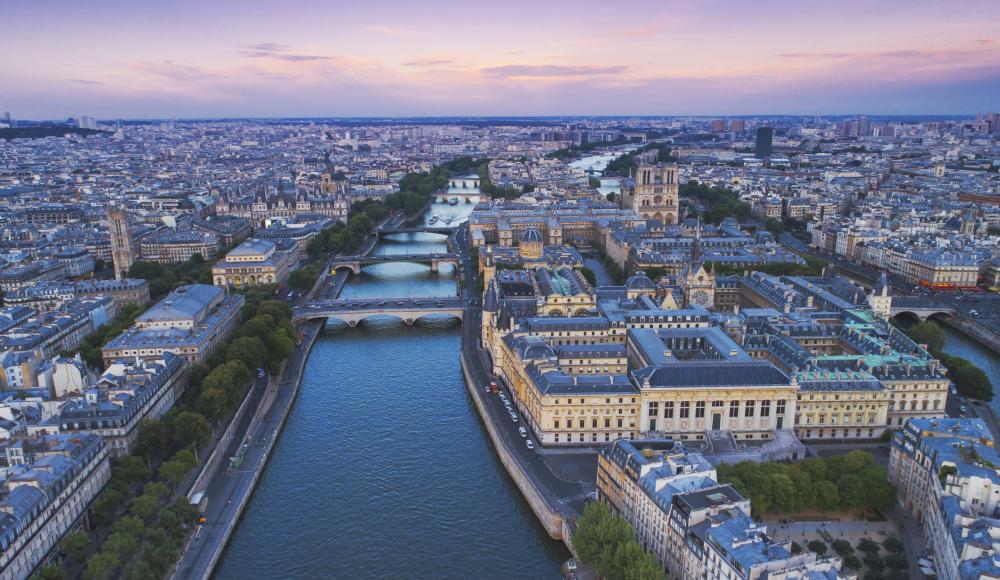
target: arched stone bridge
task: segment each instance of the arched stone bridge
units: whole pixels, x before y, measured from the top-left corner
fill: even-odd
[[[423,298],[385,298],[314,301],[294,307],[292,317],[296,323],[318,318],[333,318],[341,320],[352,327],[367,318],[380,315],[390,315],[399,318],[407,325],[411,325],[420,318],[430,315],[448,315],[462,320],[464,313],[464,304],[462,298],[452,297],[425,297]]]
[[[956,312],[953,307],[949,304],[941,302],[929,297],[893,297],[890,312],[892,316],[908,313],[913,315],[921,320],[925,320],[930,317],[935,315],[954,316]]]
[[[430,253],[424,254],[375,255],[342,257],[331,260],[330,274],[335,275],[338,269],[347,268],[355,275],[359,274],[362,268],[368,265],[401,262],[429,264],[432,272],[437,272],[441,264],[450,264],[457,267],[459,263],[459,256],[455,253]]]

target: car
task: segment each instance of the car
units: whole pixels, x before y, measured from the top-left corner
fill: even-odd
[[[378,306],[384,306],[386,305],[386,301],[383,300],[383,301],[378,302]]]
[[[959,409],[962,414],[963,412],[963,414],[967,412],[967,409],[965,405],[961,405]]]
[[[527,437],[527,432],[524,426],[518,428],[519,433],[523,439]]]
[[[535,447],[533,443],[530,439],[527,439],[526,441],[526,445],[529,450],[534,450]]]
[[[403,301],[397,301],[397,305],[401,305],[399,306],[405,305],[405,302]]]
[[[518,422],[518,416],[514,411],[510,411],[509,414],[513,422]]]
[[[567,570],[571,572],[575,571],[577,568],[577,563],[575,559],[570,559],[566,564]]]

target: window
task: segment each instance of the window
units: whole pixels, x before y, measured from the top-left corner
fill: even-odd
[[[771,400],[761,400],[761,407],[760,412],[761,417],[769,417],[771,408]]]
[[[554,420],[554,429],[560,429],[560,421],[558,420]]]
[[[648,417],[654,418],[658,416],[659,412],[659,402],[648,402]]]
[[[696,401],[696,409],[695,418],[704,418],[705,414],[705,401]]]
[[[687,419],[689,416],[689,407],[690,403],[686,401],[682,401],[680,405],[680,419]]]
[[[785,400],[778,400],[776,405],[776,414],[779,415],[784,415],[785,413]]]
[[[755,405],[756,401],[752,400],[748,400],[745,402],[744,415],[746,417],[753,417],[755,413]]]
[[[664,418],[668,419],[672,419],[674,415],[674,401],[668,401],[664,403]]]
[[[618,418],[617,421],[617,427],[619,428],[623,427],[623,420],[622,418]]]
[[[737,418],[739,415],[739,401],[730,401],[730,407],[729,418]]]
[[[567,419],[566,424],[567,424],[567,428],[570,429],[573,427],[573,420],[571,419]]]
[[[712,407],[715,408],[720,408],[724,406],[724,402],[720,400],[718,400],[712,402]]]

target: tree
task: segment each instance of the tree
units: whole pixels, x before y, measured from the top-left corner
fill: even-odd
[[[614,202],[616,196],[614,192],[610,192],[608,193],[605,196],[608,202]]]
[[[85,580],[108,580],[113,577],[113,574],[120,564],[120,561],[116,555],[109,551],[102,550],[93,555],[88,559],[84,573]]]
[[[38,570],[38,571],[32,578],[40,580],[66,580],[67,576],[64,570],[57,563],[50,563]]]
[[[178,452],[168,461],[162,464],[159,471],[160,475],[166,479],[173,486],[180,482],[197,464],[192,452],[187,449]]]
[[[145,418],[140,421],[138,434],[134,449],[135,454],[140,455],[150,462],[156,461],[163,458],[169,449],[172,441],[172,436],[169,429],[160,419]]]
[[[211,388],[203,390],[198,399],[197,404],[197,410],[213,423],[218,423],[225,415],[229,409],[229,398],[226,393],[220,388]]]
[[[138,497],[133,500],[130,508],[130,512],[144,521],[148,521],[159,509],[159,499],[155,496],[145,494]]]
[[[249,368],[255,368],[261,365],[267,358],[267,352],[263,341],[257,337],[250,336],[238,338],[232,341],[229,346],[227,353],[227,358],[241,361]]]
[[[842,505],[846,507],[863,507],[867,505],[867,489],[864,481],[860,476],[852,474],[848,474],[839,478],[837,485]]]
[[[837,485],[830,481],[824,480],[815,484],[816,496],[816,505],[821,509],[830,511],[839,509],[841,504]]]
[[[866,554],[872,553],[877,554],[880,550],[879,545],[870,538],[864,537],[859,542],[857,546],[858,550]]]
[[[143,495],[147,495],[162,499],[168,495],[169,491],[166,485],[160,482],[149,482],[143,488]]]
[[[957,390],[971,397],[987,402],[993,400],[993,388],[990,380],[983,370],[972,364],[961,366],[956,370],[950,372],[951,377],[955,382]]]
[[[127,515],[120,518],[113,526],[112,531],[116,532],[120,532],[127,535],[136,536],[142,535],[145,529],[145,525],[141,519],[133,515]]]
[[[159,580],[164,575],[155,572],[150,563],[143,559],[136,561],[127,567],[124,575],[127,580]]]
[[[924,321],[913,325],[905,330],[905,334],[915,342],[919,344],[927,344],[930,351],[937,352],[943,349],[945,341],[945,334],[938,324],[932,321]]]
[[[897,553],[893,553],[886,556],[883,560],[884,563],[887,567],[898,570],[907,568],[907,559],[901,554]]]
[[[862,566],[861,560],[856,556],[852,554],[849,554],[842,557],[844,567],[855,571],[860,570]]]
[[[118,531],[111,534],[106,538],[102,547],[102,551],[106,550],[115,554],[120,562],[127,562],[137,551],[139,547],[139,542],[136,536]]]
[[[581,275],[587,280],[587,282],[593,286],[596,285],[596,275],[593,270],[587,267],[581,267],[580,270]]]
[[[833,541],[831,545],[834,551],[839,555],[843,557],[853,554],[855,551],[854,547],[847,541],[842,539],[838,539]]]
[[[893,554],[897,554],[902,552],[904,548],[903,543],[895,536],[889,536],[882,542],[882,546],[888,551]]]
[[[148,479],[149,475],[149,471],[141,457],[130,455],[119,458],[118,463],[118,468],[116,475],[121,478],[130,486],[134,484]]]
[[[99,527],[107,525],[113,520],[124,499],[124,494],[112,489],[105,489],[91,505],[91,516],[95,525]]]
[[[182,411],[176,417],[174,421],[174,437],[176,442],[180,445],[192,448],[195,452],[195,457],[197,457],[197,449],[206,445],[212,440],[212,429],[210,424],[201,414],[191,411]]]
[[[72,561],[82,561],[89,551],[90,543],[90,538],[88,533],[78,530],[67,535],[60,543],[60,548]]]
[[[821,557],[827,553],[828,548],[825,542],[818,540],[813,540],[807,543],[807,547]]]

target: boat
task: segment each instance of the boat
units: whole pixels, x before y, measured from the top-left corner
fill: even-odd
[[[457,196],[453,196],[449,198],[448,199],[448,204],[451,205],[456,205],[459,203],[459,199]]]
[[[449,217],[445,219],[445,223],[450,225],[453,220],[453,218],[451,217]]]
[[[429,224],[432,225],[436,223],[439,219],[439,215],[432,215],[428,221]]]

